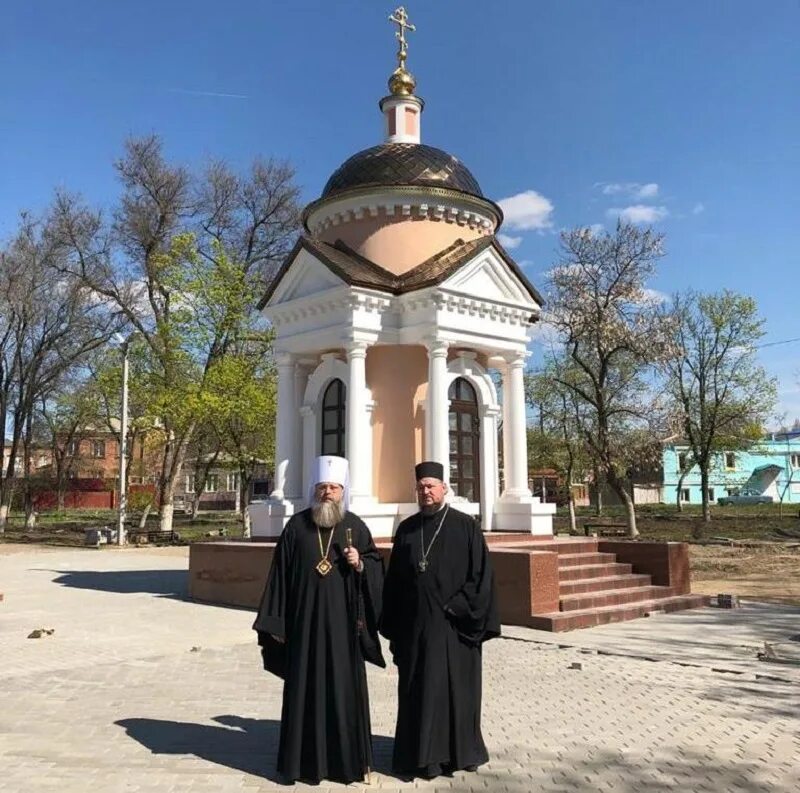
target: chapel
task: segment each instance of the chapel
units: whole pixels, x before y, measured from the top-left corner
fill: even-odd
[[[343,455],[350,461],[350,507],[365,520],[376,537],[390,537],[400,520],[415,511],[413,468],[423,458],[443,463],[453,500],[460,510],[476,515],[485,532],[515,531],[551,537],[554,505],[541,503],[529,490],[524,379],[529,342],[543,305],[542,297],[496,237],[504,219],[500,206],[485,195],[469,168],[449,152],[422,142],[423,99],[416,94],[416,80],[407,67],[407,33],[414,29],[402,7],[390,18],[398,27],[397,67],[388,79],[389,93],[378,102],[383,122],[383,141],[348,158],[332,172],[319,197],[304,208],[302,233],[258,307],[274,328],[278,383],[275,488],[267,502],[251,505],[253,538],[277,537],[290,516],[307,505],[312,460],[319,454]]]

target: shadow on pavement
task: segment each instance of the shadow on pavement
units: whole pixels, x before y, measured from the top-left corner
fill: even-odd
[[[68,587],[124,594],[144,593],[184,600],[188,598],[188,573],[187,569],[164,570],[104,571],[76,571],[64,572],[56,569],[49,572],[60,573],[53,582]]]
[[[231,715],[213,717],[221,726],[216,726],[142,718],[121,719],[115,723],[125,729],[127,735],[135,740],[155,754],[190,754],[214,763],[276,782],[280,781],[275,769],[280,732],[280,721],[267,719],[261,720]],[[386,775],[391,775],[390,769],[392,746],[392,739],[385,736],[373,736],[374,770]]]
[[[590,745],[570,750],[566,747],[556,755],[540,753],[530,745],[511,746],[491,758],[489,766],[482,766],[476,775],[458,771],[447,787],[448,793],[473,793],[477,790],[501,790],[507,793],[530,793],[534,791],[569,791],[573,793],[596,793],[601,790],[610,790],[614,793],[717,791],[728,793],[774,793],[796,789],[773,781],[769,762],[761,765],[741,759],[719,760],[713,756],[713,749],[708,754],[666,745],[661,749],[643,754],[622,750],[616,753]],[[545,768],[546,783],[534,782],[534,775],[541,777],[541,766]],[[531,766],[540,768],[533,775],[528,771]]]
[[[224,726],[217,726],[143,718],[122,719],[114,723],[125,729],[127,734],[155,754],[190,754],[220,765],[276,781],[275,764],[281,723],[274,720],[258,720],[232,716],[221,716],[213,719]]]

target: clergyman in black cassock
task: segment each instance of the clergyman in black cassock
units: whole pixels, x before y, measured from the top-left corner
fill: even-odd
[[[364,779],[372,765],[371,734],[365,660],[385,667],[377,632],[383,580],[383,563],[364,521],[342,507],[333,528],[324,528],[315,523],[312,508],[290,517],[279,539],[262,601],[253,627],[257,631],[265,668],[284,679],[283,697],[277,770],[282,782],[332,780],[347,783]],[[333,472],[319,473],[315,478],[318,494],[326,481],[346,485],[346,460],[334,458]]]
[[[397,529],[384,586],[381,631],[388,640],[398,671],[398,711],[393,754],[393,769],[397,774],[430,777],[463,769],[474,770],[489,759],[480,728],[482,673],[482,643],[500,634],[492,571],[488,551],[480,527],[473,518],[444,503],[446,491],[441,463],[421,463],[417,468],[417,493],[421,511],[403,521]]]

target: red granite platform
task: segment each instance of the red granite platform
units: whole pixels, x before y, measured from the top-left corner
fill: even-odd
[[[514,533],[486,534],[495,573],[501,620],[505,623],[553,631],[564,631],[707,605],[708,597],[690,594],[688,548],[685,543],[623,541],[588,538],[543,538]],[[254,608],[258,605],[272,558],[275,543],[212,542],[192,544],[190,551],[190,596],[199,601]],[[390,541],[377,543],[387,561],[391,548]]]

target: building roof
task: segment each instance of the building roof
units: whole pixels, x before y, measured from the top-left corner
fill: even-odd
[[[333,245],[305,235],[300,237],[259,304],[260,309],[265,306],[301,249],[307,250],[347,284],[395,294],[402,294],[423,289],[441,283],[479,253],[491,247],[498,253],[534,300],[541,306],[545,303],[540,294],[494,236],[483,237],[466,242],[461,239],[403,274],[397,275],[357,253],[339,239]]]
[[[394,186],[421,186],[447,188],[483,198],[479,184],[467,167],[452,155],[438,148],[416,143],[384,143],[361,151],[350,157],[331,175],[322,192],[322,199],[356,188]]]

